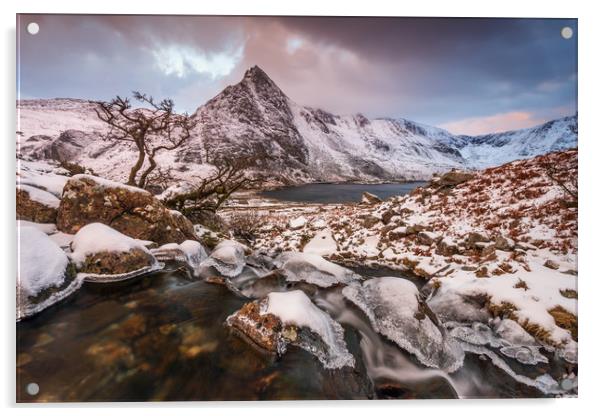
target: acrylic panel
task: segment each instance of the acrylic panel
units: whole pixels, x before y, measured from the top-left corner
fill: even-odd
[[[17,131],[16,214],[18,233],[18,271],[16,283],[16,401],[20,402],[297,400],[575,397],[578,393],[577,256],[577,19],[99,15],[21,15],[17,15]]]

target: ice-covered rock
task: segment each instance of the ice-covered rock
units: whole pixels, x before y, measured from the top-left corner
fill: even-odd
[[[371,205],[381,203],[382,199],[378,197],[378,196],[368,192],[363,192],[361,202],[363,204],[367,204]]]
[[[71,258],[75,263],[79,272],[83,274],[86,280],[104,282],[109,282],[123,280],[158,269],[162,267],[142,242],[127,236],[101,223],[92,223],[81,228],[75,235],[71,244],[72,251]]]
[[[538,344],[534,337],[529,334],[522,326],[512,319],[503,319],[498,323],[496,324],[494,328],[497,335],[508,342],[513,345],[526,346],[536,346]]]
[[[33,227],[24,226],[19,229],[19,264],[17,280],[17,320],[27,317],[39,312],[75,292],[82,285],[82,280],[76,276],[76,271],[65,252],[57,245],[43,232]]]
[[[543,355],[539,352],[540,347],[530,346],[520,346],[515,345],[511,346],[501,347],[500,352],[506,356],[515,359],[519,362],[523,364],[530,365],[535,365],[539,363],[548,363],[548,359]]]
[[[228,277],[234,277],[241,273],[245,265],[245,247],[241,244],[233,240],[224,240],[217,245],[206,260],[201,263],[201,266],[209,267],[210,266],[214,267],[221,275]]]
[[[313,304],[304,292],[296,290],[288,292],[273,292],[260,301],[251,302],[229,317],[226,323],[242,332],[255,343],[261,347],[281,355],[286,352],[288,344],[295,345],[306,350],[318,358],[325,368],[333,369],[355,365],[354,357],[348,352],[344,339],[344,329],[326,313]]]
[[[455,338],[471,344],[487,346],[488,345],[494,348],[499,348],[502,344],[500,338],[496,337],[489,326],[480,322],[474,322],[469,325],[450,325],[449,322],[446,326],[450,328],[449,335]]]
[[[180,244],[174,243],[166,244],[156,249],[152,249],[151,252],[159,261],[175,261],[185,263],[191,268],[194,269],[198,268],[203,261],[208,257],[204,248],[197,240],[186,240]]]
[[[292,282],[303,281],[321,287],[329,287],[338,284],[347,284],[362,279],[359,275],[350,270],[326,260],[319,255],[310,253],[284,252],[274,260],[274,264],[281,269],[287,280]]]
[[[464,355],[462,350],[454,340],[447,336],[444,329],[439,327],[432,319],[436,319],[425,303],[420,300],[418,290],[414,284],[404,279],[393,277],[382,277],[368,280],[361,284],[349,285],[343,289],[343,295],[357,306],[365,313],[375,330],[388,338],[403,349],[415,355],[420,362],[429,367],[439,368],[445,371],[452,372],[459,368],[463,361]]]

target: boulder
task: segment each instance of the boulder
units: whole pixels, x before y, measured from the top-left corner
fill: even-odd
[[[558,270],[559,268],[559,264],[553,260],[549,259],[544,263],[545,268],[546,267],[554,270]]]
[[[295,230],[303,228],[307,223],[307,219],[303,216],[301,216],[290,220],[288,225],[290,229]]]
[[[499,250],[506,251],[511,251],[513,250],[515,246],[515,242],[511,239],[503,236],[498,236],[495,241],[495,248]]]
[[[93,275],[86,280],[103,281],[110,281],[121,280],[153,270],[158,264],[154,257],[141,241],[129,237],[101,223],[92,223],[81,228],[75,235],[71,244],[72,252],[71,257],[76,265],[78,272]]]
[[[448,238],[443,238],[438,242],[436,250],[436,254],[448,257],[452,256],[459,253],[458,246],[454,241]]]
[[[65,183],[62,200],[58,209],[57,226],[59,230],[69,234],[75,234],[84,226],[91,223],[100,223],[105,224],[122,233],[133,238],[153,241],[161,245],[172,242],[180,243],[189,239],[197,239],[191,222],[181,215],[164,207],[159,200],[154,197],[147,191],[89,175],[75,175]]]
[[[368,192],[363,192],[362,197],[361,203],[364,204],[372,205],[377,204],[382,202],[382,199],[377,196],[373,194]]]
[[[486,234],[478,232],[469,232],[465,237],[465,244],[467,248],[475,248],[477,243],[486,243],[491,242],[489,238]]]
[[[24,185],[19,185],[16,190],[16,207],[17,219],[31,221],[38,223],[55,223],[57,218],[57,210],[61,201],[50,193],[32,186]]]
[[[441,237],[431,232],[426,231],[422,231],[417,234],[417,240],[418,244],[423,245],[429,246],[434,243],[438,242],[441,238]]]
[[[17,277],[17,297],[16,301],[17,315],[17,320],[33,315],[74,293],[82,284],[82,280],[77,278],[75,268],[64,251],[43,232],[36,228],[29,226],[21,226],[20,231],[20,244],[18,256],[20,266]]]
[[[440,176],[437,182],[439,185],[450,186],[454,186],[470,180],[474,178],[475,174],[471,172],[458,170],[452,170]]]

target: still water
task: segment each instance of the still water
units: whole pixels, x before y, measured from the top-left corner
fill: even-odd
[[[336,184],[310,184],[293,187],[289,187],[261,192],[262,196],[278,200],[290,202],[325,203],[337,203],[360,202],[363,192],[368,192],[378,196],[383,200],[393,196],[404,195],[410,192],[417,187],[424,186],[427,182],[417,182],[413,182],[382,184],[354,184],[350,183]]]

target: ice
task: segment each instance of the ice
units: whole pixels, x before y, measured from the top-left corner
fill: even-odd
[[[106,225],[99,223],[91,223],[81,228],[74,236],[71,245],[73,252],[70,257],[78,264],[82,264],[88,255],[100,252],[127,252],[135,249],[139,249],[150,254],[150,252],[143,243],[119,232]]]
[[[276,316],[285,324],[292,324],[298,327],[306,327],[319,336],[327,347],[326,352],[310,342],[301,342],[299,346],[315,355],[326,368],[333,369],[349,366],[353,367],[355,363],[354,357],[348,352],[344,339],[344,331],[340,324],[335,321],[326,313],[313,304],[304,292],[297,290],[286,292],[272,292],[267,297],[267,304],[261,312],[265,314],[270,313]]]
[[[284,252],[277,257],[274,261],[275,266],[282,270],[287,280],[292,282],[303,281],[321,287],[329,287],[338,284],[347,284],[361,279],[361,277],[352,271],[324,259],[319,255],[310,253]]]
[[[45,206],[53,208],[59,208],[60,201],[57,197],[52,194],[48,192],[32,186],[22,184],[18,185],[18,189],[25,191],[29,196],[31,200],[39,203]]]
[[[245,265],[245,250],[243,245],[233,240],[224,240],[217,245],[206,260],[201,263],[201,266],[213,266],[221,275],[228,277],[235,277],[241,273]]]
[[[375,330],[388,338],[403,349],[415,355],[418,360],[425,366],[439,368],[448,372],[453,372],[461,366],[464,356],[463,352],[455,341],[447,336],[424,312],[425,305],[421,305],[417,288],[414,284],[402,278],[390,277],[382,277],[368,280],[361,284],[349,285],[343,289],[343,295],[361,309],[367,316]]]
[[[156,249],[151,249],[151,253],[161,261],[175,261],[185,263],[193,270],[198,268],[207,257],[207,254],[204,248],[198,241],[190,240],[186,240],[180,244],[174,243],[168,243]]]
[[[523,364],[530,365],[535,365],[539,363],[548,363],[548,359],[539,352],[539,347],[531,346],[507,346],[501,348],[500,352],[506,356],[515,359]]]
[[[514,345],[525,346],[536,346],[537,344],[536,340],[519,325],[516,321],[509,319],[502,319],[500,323],[495,326],[495,330],[496,334],[505,340]]]
[[[59,301],[72,293],[80,287],[82,283],[81,279],[75,278],[71,281],[66,280],[68,273],[69,259],[63,250],[57,245],[43,232],[36,228],[26,226],[19,229],[19,259],[17,285],[17,321],[38,312]],[[47,290],[51,290],[48,296],[44,297]]]
[[[462,348],[467,352],[486,356],[490,359],[492,363],[510,376],[515,380],[521,383],[538,389],[546,394],[555,394],[564,393],[559,387],[557,382],[552,377],[547,374],[545,374],[534,379],[518,374],[500,357],[497,354],[483,346],[480,346],[467,343],[462,343]]]
[[[449,335],[455,338],[471,344],[484,346],[489,345],[492,347],[497,348],[502,345],[500,339],[496,337],[490,327],[480,322],[474,322],[469,326],[455,326],[449,331]]]

